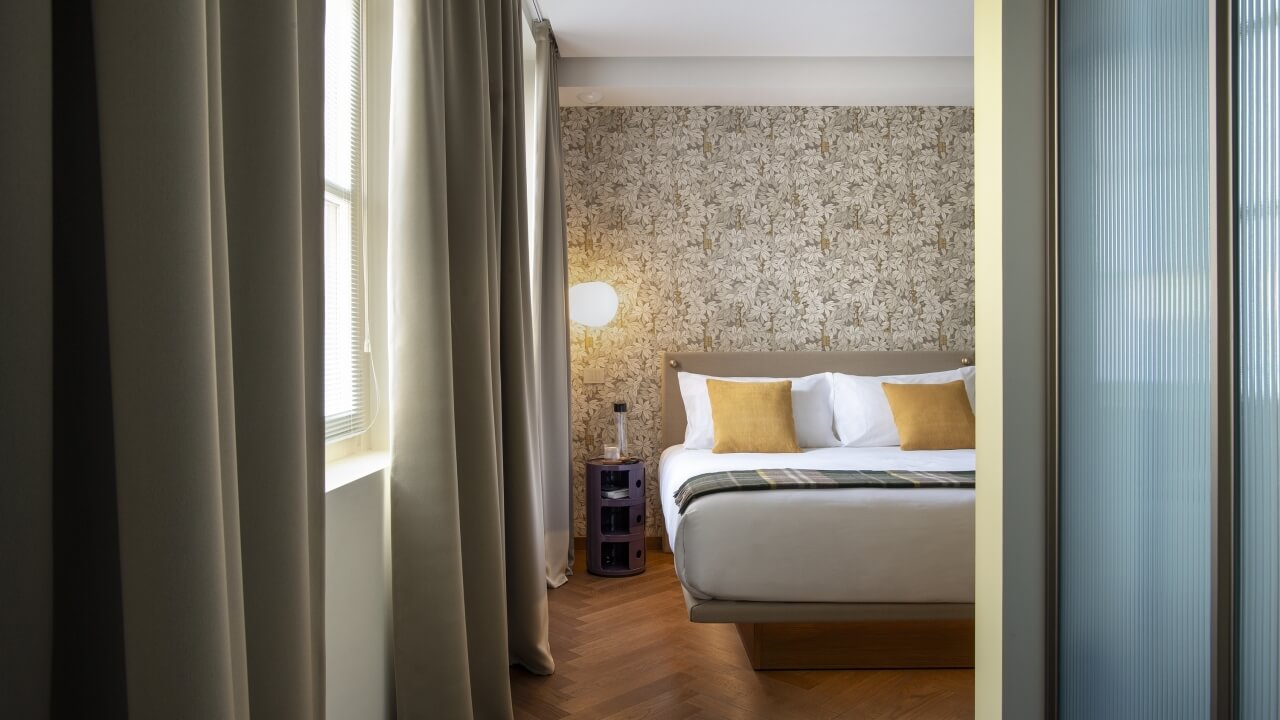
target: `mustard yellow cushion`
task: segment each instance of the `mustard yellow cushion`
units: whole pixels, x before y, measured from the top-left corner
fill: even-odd
[[[797,441],[792,405],[792,381],[764,382],[738,382],[709,379],[707,383],[714,429],[713,453],[757,452],[762,453],[797,453],[801,451]]]
[[[965,388],[964,381],[956,381],[938,384],[882,384],[891,409],[900,439],[900,445],[903,450],[971,449],[975,447],[975,418]]]

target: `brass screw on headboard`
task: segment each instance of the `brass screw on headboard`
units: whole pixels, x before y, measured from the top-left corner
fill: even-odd
[[[968,366],[972,365],[972,359],[968,357],[962,357],[960,361],[963,366]]]
[[[675,368],[679,368],[680,366],[680,362],[674,359],[670,359],[668,363],[670,367]]]

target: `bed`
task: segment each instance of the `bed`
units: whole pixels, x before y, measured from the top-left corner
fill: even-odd
[[[974,470],[974,450],[904,452],[897,448],[810,448],[799,454],[721,454],[683,448],[685,417],[676,375],[680,371],[726,377],[795,377],[826,371],[863,375],[922,373],[956,368],[971,363],[969,354],[944,352],[812,352],[804,353],[669,353],[664,357],[663,452],[659,470],[664,526],[663,548],[673,552],[691,621],[736,624],[750,660],[755,669],[910,667],[971,667],[973,650],[974,536],[974,489],[952,488],[909,489],[853,488],[727,492],[698,498],[680,513],[673,494],[689,477],[708,472],[786,467],[825,470]]]

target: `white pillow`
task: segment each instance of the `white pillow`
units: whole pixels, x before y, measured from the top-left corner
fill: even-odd
[[[836,432],[842,445],[849,447],[880,447],[900,445],[900,440],[889,404],[881,383],[904,384],[935,384],[963,380],[972,408],[975,400],[974,392],[976,376],[976,367],[964,367],[959,369],[925,374],[869,377],[832,373],[832,391]]]
[[[714,444],[714,428],[706,380],[713,379],[740,382],[773,382],[790,379],[792,383],[792,403],[798,444],[802,447],[838,447],[840,443],[833,431],[834,414],[832,409],[830,373],[823,373],[797,378],[719,377],[680,372],[678,378],[687,418],[687,423],[684,447],[691,449],[711,449]]]

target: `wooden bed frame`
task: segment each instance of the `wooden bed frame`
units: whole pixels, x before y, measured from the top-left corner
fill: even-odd
[[[695,598],[686,591],[685,598],[691,622],[735,623],[752,667],[757,670],[794,669],[967,668],[974,665],[973,604],[952,603],[835,603],[730,601]],[[970,352],[674,352],[663,355],[662,448],[682,443],[687,421],[676,375],[681,371],[726,377],[795,377],[827,371],[861,375],[913,374],[947,370],[974,363]],[[671,552],[665,530],[662,537],[662,550]]]

